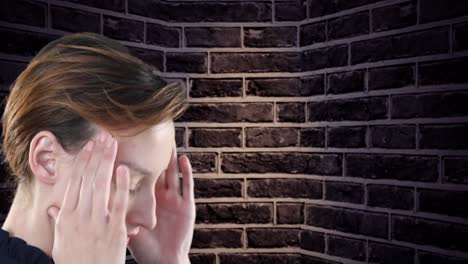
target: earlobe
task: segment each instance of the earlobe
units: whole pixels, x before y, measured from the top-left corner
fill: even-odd
[[[58,179],[57,178],[55,166],[56,165],[57,151],[57,144],[60,145],[53,134],[48,131],[41,131],[34,136],[30,143],[29,152],[29,164],[32,171],[36,180],[43,183],[48,185],[52,185],[56,183]]]

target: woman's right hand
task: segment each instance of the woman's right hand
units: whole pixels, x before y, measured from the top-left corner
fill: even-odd
[[[58,171],[61,177],[66,177],[70,179],[61,208],[49,207],[48,214],[55,220],[55,230],[52,254],[55,263],[85,263],[90,264],[113,263],[124,263],[126,254],[127,234],[125,219],[128,201],[129,177],[128,168],[121,166],[116,170],[116,191],[109,211],[108,207],[114,163],[117,151],[117,141],[105,131],[104,137],[99,136],[102,140],[89,141],[85,147],[81,149],[74,161],[73,168],[67,172]]]

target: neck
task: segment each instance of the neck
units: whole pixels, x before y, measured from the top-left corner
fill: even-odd
[[[29,203],[26,202],[20,190],[18,190],[7,217],[2,228],[10,234],[10,237],[17,237],[23,239],[29,245],[34,246],[40,249],[50,257],[52,256],[52,252],[54,228],[52,220],[47,214],[47,210],[45,203],[41,203],[45,206],[41,206],[36,202],[41,199],[34,199]]]

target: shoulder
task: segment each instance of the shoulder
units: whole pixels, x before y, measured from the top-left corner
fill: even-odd
[[[10,237],[8,232],[0,228],[0,263],[5,264],[53,264],[53,261],[40,249],[36,247],[28,245],[25,241],[19,238],[15,237]]]

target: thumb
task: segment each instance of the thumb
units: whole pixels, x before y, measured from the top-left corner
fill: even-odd
[[[59,209],[57,207],[51,206],[47,211],[48,214],[54,221],[55,224],[59,213]]]

